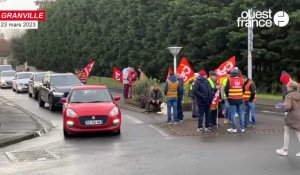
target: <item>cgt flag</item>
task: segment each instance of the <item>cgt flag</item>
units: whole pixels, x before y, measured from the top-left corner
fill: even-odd
[[[215,94],[211,105],[210,108],[211,110],[212,108],[212,110],[217,108],[219,103],[220,97],[220,91],[218,90]]]
[[[89,77],[91,71],[96,61],[95,60],[91,60],[88,65],[84,68],[85,76],[88,77]]]
[[[218,76],[226,76],[228,72],[232,70],[235,66],[236,65],[236,61],[235,56],[232,56],[231,58],[219,66],[215,71],[216,72]]]
[[[172,67],[169,67],[167,76],[167,80],[169,78],[171,73],[173,72]]]
[[[232,56],[231,58],[219,66],[215,71],[218,76],[218,82],[219,80],[220,84],[227,75],[229,71],[230,72],[236,65],[236,61],[235,56]]]
[[[186,57],[183,57],[181,60],[181,61],[177,69],[177,73],[179,73],[181,78],[182,78],[184,83],[184,87],[186,87],[188,84],[190,80],[194,78],[194,72],[191,67]]]
[[[123,80],[123,75],[121,70],[120,70],[115,67],[114,66],[113,71],[112,78],[120,82],[121,84]]]

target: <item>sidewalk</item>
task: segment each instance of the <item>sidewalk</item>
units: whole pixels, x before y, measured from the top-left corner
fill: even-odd
[[[0,97],[0,148],[19,142],[39,136],[40,131],[44,129],[43,128],[41,124],[40,124],[31,116],[22,109],[10,103],[4,99]]]
[[[198,122],[198,119],[192,118],[192,115],[190,111],[186,111],[184,114],[184,122],[176,125],[167,125],[166,120],[167,116],[159,115],[161,114],[151,113],[147,114],[149,117],[154,119],[157,123],[156,125],[164,130],[169,133],[176,136],[207,136],[230,135],[238,135],[242,133],[233,134],[227,133],[227,129],[231,127],[231,124],[224,124],[224,118],[219,118],[219,123],[220,127],[212,131],[214,132],[200,133],[196,131]],[[270,134],[283,133],[283,120],[271,120],[262,116],[265,114],[257,114],[257,128],[247,128],[245,134]],[[126,104],[124,99],[122,98],[118,103],[119,107],[139,113],[142,113],[146,110],[127,103]],[[256,103],[264,103],[264,108],[269,108],[275,110],[275,104],[281,101],[275,100],[261,100]],[[237,125],[239,128],[239,120],[237,117]],[[120,94],[115,92],[113,93]]]

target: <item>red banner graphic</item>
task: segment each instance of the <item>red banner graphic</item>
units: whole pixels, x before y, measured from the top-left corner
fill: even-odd
[[[115,80],[120,82],[121,84],[123,80],[123,75],[121,70],[120,70],[115,67],[114,66],[113,71],[112,78],[115,79]]]
[[[46,14],[45,10],[0,10],[0,21],[45,21],[46,19]]]

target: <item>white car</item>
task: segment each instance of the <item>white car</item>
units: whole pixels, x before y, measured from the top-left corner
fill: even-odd
[[[28,92],[28,88],[30,77],[32,76],[33,72],[17,72],[14,79],[13,80],[12,89],[18,93],[21,92]]]
[[[17,71],[11,70],[9,71],[2,71],[0,74],[0,87],[3,88],[11,88],[12,86],[12,80],[14,79],[16,72]]]

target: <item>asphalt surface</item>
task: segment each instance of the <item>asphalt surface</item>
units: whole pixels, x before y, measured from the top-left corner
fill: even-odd
[[[69,139],[64,139],[62,128],[62,116],[60,112],[50,112],[47,108],[40,108],[35,100],[28,98],[27,94],[18,94],[14,93],[10,90],[0,90],[0,94],[12,102],[55,125],[51,131],[40,137],[25,141],[0,149],[0,174],[69,174],[73,175],[86,174],[161,174],[210,174],[215,175],[219,174],[242,175],[240,174],[279,175],[285,174],[292,175],[300,175],[300,158],[296,158],[295,154],[300,151],[300,145],[293,134],[291,138],[289,157],[280,157],[275,154],[275,149],[281,147],[283,139],[282,133],[247,135],[225,135],[204,137],[202,136],[175,136],[170,132],[162,127],[161,122],[164,121],[164,117],[153,114],[145,114],[133,112],[123,109],[122,128],[122,134],[119,136],[113,136],[109,134],[91,134],[79,135]],[[259,111],[258,117],[262,117],[271,120],[282,120],[281,116]]]
[[[35,120],[34,116],[32,116],[24,110],[18,106],[11,103],[5,99],[0,97],[0,148],[3,147],[28,139],[30,139],[39,136],[40,133],[43,129],[42,125],[41,125]]]

